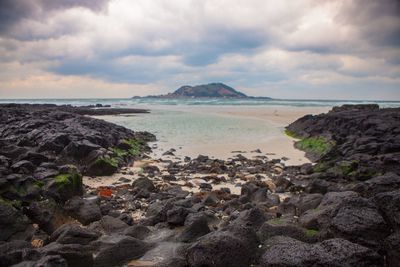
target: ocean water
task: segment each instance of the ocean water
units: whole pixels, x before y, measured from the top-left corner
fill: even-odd
[[[62,104],[69,104],[79,106],[98,104],[111,105],[115,107],[140,106],[164,106],[162,105],[169,106],[280,106],[303,107],[331,107],[346,104],[378,104],[381,108],[400,107],[400,101],[347,100],[311,100],[279,99],[220,99],[216,98],[206,99],[162,99],[146,98],[134,99],[118,98],[108,99],[95,98],[91,99],[0,99],[0,103],[35,103],[39,104],[43,103]]]
[[[0,100],[0,103],[37,103],[68,104],[78,106],[101,104],[116,107],[129,107],[150,109],[150,114],[136,114],[112,116],[99,116],[98,118],[121,125],[135,131],[147,131],[155,134],[157,138],[156,147],[153,153],[158,157],[168,149],[173,148],[177,150],[175,154],[179,156],[189,156],[194,157],[200,154],[212,156],[219,158],[227,158],[240,151],[244,154],[260,148],[264,154],[275,154],[277,158],[283,156],[291,158],[291,164],[301,164],[304,160],[304,155],[293,148],[293,141],[284,135],[284,127],[296,119],[306,114],[316,114],[328,111],[331,107],[346,104],[363,104],[376,103],[383,107],[400,107],[400,101],[348,101],[304,100],[228,99],[152,99],[145,98],[141,99],[48,99]]]

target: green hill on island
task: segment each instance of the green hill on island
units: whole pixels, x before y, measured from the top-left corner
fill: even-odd
[[[222,83],[209,83],[209,84],[190,86],[188,85],[182,86],[172,93],[170,93],[163,95],[152,95],[146,97],[155,98],[253,98],[255,97],[250,97],[243,93],[238,91],[231,87]]]

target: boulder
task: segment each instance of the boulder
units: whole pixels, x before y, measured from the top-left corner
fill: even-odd
[[[89,155],[89,153],[102,147],[96,145],[91,142],[87,140],[83,140],[81,141],[73,141],[68,144],[64,149],[62,152],[63,155],[67,157],[71,158],[75,160],[79,160],[83,159]]]
[[[55,231],[54,231],[50,237],[51,242],[57,242],[61,244],[72,244],[87,245],[91,242],[99,238],[101,234],[98,232],[85,228],[83,228],[76,224],[64,224]]]
[[[268,240],[265,244],[266,250],[260,260],[260,265],[264,267],[281,266],[306,267],[311,266],[330,266],[334,267],[351,266],[382,266],[383,263],[381,257],[375,252],[367,248],[357,244],[355,244],[343,239],[334,239],[326,240],[320,243],[312,244],[307,244],[289,237],[277,236]]]
[[[334,216],[337,209],[344,201],[359,198],[359,196],[356,192],[350,191],[346,191],[342,192],[330,192],[324,195],[324,196],[317,208],[309,210],[305,212],[300,216],[299,221],[301,225],[305,228],[310,229],[325,229],[329,226],[330,222]]]
[[[190,266],[196,267],[207,266],[224,267],[228,266],[233,267],[249,266],[255,252],[249,247],[247,242],[227,231],[217,231],[208,234],[202,237],[187,249],[186,259]]]
[[[125,229],[123,232],[124,235],[129,236],[136,238],[140,240],[144,240],[151,232],[151,231],[148,227],[141,225],[134,225]]]
[[[26,160],[22,160],[13,164],[11,167],[12,170],[17,173],[27,174],[32,173],[35,169],[35,165],[30,162],[31,161]]]
[[[102,232],[107,234],[124,232],[123,231],[130,226],[121,220],[117,218],[112,217],[108,215],[102,217],[101,220],[91,223],[88,228],[89,229]]]
[[[393,233],[384,240],[384,244],[385,250],[387,254],[386,257],[386,266],[391,267],[397,267],[400,261],[400,232],[398,231]]]
[[[169,224],[177,226],[178,225],[183,225],[185,221],[187,214],[188,216],[189,211],[188,209],[181,207],[175,207],[167,211],[167,221]]]
[[[139,178],[132,183],[132,186],[137,190],[146,190],[150,192],[153,192],[155,189],[155,187],[153,183],[150,179],[146,178],[142,177],[144,178]]]
[[[45,189],[46,194],[50,197],[60,202],[64,202],[76,195],[82,195],[83,191],[82,176],[77,173],[69,173],[65,174],[60,174],[56,176],[46,184]]]
[[[356,186],[354,190],[358,192],[363,196],[368,197],[372,197],[376,195],[376,194],[393,191],[399,189],[400,189],[400,176],[394,173],[386,173],[386,174],[379,176],[373,178],[361,183],[357,185]]]
[[[60,244],[56,242],[53,242],[39,249],[39,250],[44,256],[58,255],[65,259],[67,263],[68,267],[75,267],[86,266],[90,267],[93,266],[93,259],[92,252],[83,246],[76,244]]]
[[[377,248],[383,239],[390,234],[390,229],[372,201],[362,198],[359,198],[345,201],[337,211],[336,214],[331,221],[328,230],[329,234],[335,237],[341,237],[354,242],[367,246]]]
[[[59,205],[52,200],[48,199],[46,200],[32,202],[26,210],[25,212],[33,222],[39,225],[40,229],[44,230],[46,233],[50,234],[54,232],[58,228],[65,223],[71,220],[63,211]]]
[[[0,241],[6,241],[15,239],[18,240],[25,240],[29,241],[33,234],[34,230],[29,219],[20,211],[13,207],[12,204],[0,198]]]
[[[40,257],[39,253],[33,250],[32,245],[28,242],[20,240],[15,240],[1,244],[0,245],[0,266],[11,266],[18,263],[22,261],[35,260]]]
[[[138,239],[129,236],[117,235],[112,236],[102,236],[98,241],[93,242],[92,246],[96,248],[96,252],[94,260],[94,265],[100,267],[104,266],[105,267],[111,266],[120,265],[127,261],[137,259],[144,255],[146,251],[150,248],[150,245]]]
[[[393,229],[400,230],[400,189],[395,191],[377,194],[374,198],[374,201],[379,208],[385,219],[390,225]]]
[[[261,242],[263,242],[275,236],[284,236],[299,240],[303,242],[312,243],[317,241],[318,235],[318,231],[314,230],[308,230],[294,224],[286,221],[280,218],[276,218],[266,222],[262,225],[257,233]]]
[[[186,224],[184,229],[178,237],[177,239],[182,242],[192,242],[196,240],[196,239],[209,233],[210,231],[210,227],[209,229],[207,218],[204,216],[200,216],[193,220],[191,220]]]
[[[101,219],[101,213],[97,197],[93,199],[87,199],[78,197],[74,197],[66,202],[63,208],[68,212],[70,216],[76,219],[84,225],[88,225],[92,222],[97,221]]]

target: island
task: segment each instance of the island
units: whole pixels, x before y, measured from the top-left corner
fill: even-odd
[[[245,94],[236,90],[228,85],[221,83],[208,83],[210,84],[205,84],[193,86],[187,85],[182,86],[173,92],[174,93],[170,93],[163,95],[149,95],[142,98],[161,98],[165,99],[188,98],[226,98],[255,99],[253,98],[262,99],[272,99],[268,97],[260,97],[248,96]],[[143,97],[136,96],[132,98],[141,98]]]

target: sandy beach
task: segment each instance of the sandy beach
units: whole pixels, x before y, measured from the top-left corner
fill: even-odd
[[[237,154],[241,154],[247,157],[253,157],[265,155],[272,159],[277,158],[286,158],[285,165],[300,165],[310,161],[304,157],[304,152],[293,148],[294,139],[284,135],[284,127],[302,116],[309,114],[317,114],[327,112],[330,108],[322,107],[252,106],[149,106],[150,114],[146,114],[134,116],[99,116],[95,117],[137,130],[142,128],[153,133],[157,136],[157,142],[150,144],[153,148],[152,158],[161,158],[167,150],[174,149],[173,154],[177,157],[168,157],[172,159],[182,158],[186,156],[193,157],[200,155],[206,155],[214,158],[227,159]]]

